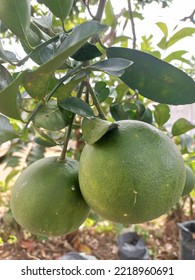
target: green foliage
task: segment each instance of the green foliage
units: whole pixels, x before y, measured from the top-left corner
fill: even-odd
[[[27,30],[30,25],[30,1],[28,0],[19,0],[21,1],[13,0],[1,0],[0,5],[0,19],[3,21],[7,28],[8,28],[15,34],[19,37],[25,39],[26,39]]]
[[[102,136],[106,134],[109,131],[115,128],[117,128],[118,125],[116,123],[112,123],[107,121],[96,118],[84,118],[82,124],[83,137],[88,144],[93,144],[103,137]]]
[[[0,5],[0,30],[3,40],[22,47],[27,55],[20,60],[14,49],[8,52],[5,42],[0,42],[0,144],[11,140],[11,148],[7,153],[4,162],[7,166],[15,169],[6,177],[5,191],[14,178],[25,166],[43,157],[47,148],[66,145],[71,136],[75,144],[76,152],[71,147],[66,153],[79,158],[83,145],[83,139],[91,144],[99,140],[108,130],[116,128],[115,121],[126,119],[143,121],[159,127],[174,138],[185,159],[194,162],[194,137],[185,133],[195,128],[194,124],[185,119],[179,119],[170,127],[170,134],[166,125],[170,119],[170,111],[169,104],[179,105],[184,104],[190,104],[195,103],[194,59],[187,58],[187,50],[178,48],[172,52],[172,46],[176,48],[177,43],[195,33],[195,27],[175,28],[172,31],[166,22],[155,23],[163,34],[156,46],[153,42],[155,34],[143,35],[142,42],[133,49],[129,47],[134,39],[130,31],[125,32],[134,19],[145,20],[140,7],[153,2],[160,3],[164,7],[169,5],[173,1],[153,0],[138,0],[133,3],[133,13],[131,19],[128,8],[123,8],[119,14],[115,14],[114,2],[109,0],[104,7],[99,4],[105,1],[92,0],[87,7],[88,0],[84,5],[79,1],[64,1],[38,0],[39,4],[33,5],[31,1],[1,0]],[[21,156],[26,146],[30,147],[22,164]],[[93,15],[91,6],[97,9],[97,15]],[[172,65],[177,61],[177,67]]]
[[[161,22],[156,23],[156,24],[160,29],[163,32],[164,36],[160,41],[157,46],[163,50],[165,50],[186,37],[191,36],[195,33],[195,28],[190,27],[182,28],[182,29],[178,31],[169,38],[168,37],[168,28],[166,24],[167,23]]]
[[[107,50],[107,54],[108,58],[121,58],[128,59],[134,62],[132,66],[126,69],[124,75],[122,75],[121,80],[134,90],[138,90],[140,94],[152,100],[162,103],[178,105],[179,104],[189,104],[195,102],[195,82],[186,74],[177,68],[148,54],[135,50],[131,49],[116,47],[112,47]],[[184,94],[188,92],[187,96]]]
[[[193,124],[187,120],[183,118],[178,119],[173,125],[172,128],[172,135],[174,136],[183,134],[190,130],[195,128],[195,124]]]
[[[64,21],[66,17],[67,17],[71,10],[73,6],[74,2],[74,0],[65,0],[67,1],[61,0],[56,1],[50,0],[38,0],[39,3],[44,4],[48,7],[55,16],[60,18],[62,22],[63,21]]]
[[[65,99],[60,101],[59,103],[59,107],[63,109],[67,110],[71,112],[79,115],[83,117],[93,117],[94,115],[93,111],[89,105],[85,102],[79,98],[77,97],[69,97]]]
[[[161,127],[169,120],[170,116],[170,111],[169,107],[165,104],[159,104],[155,106],[154,116],[155,120],[159,127]]]
[[[10,123],[9,119],[5,117],[2,115],[0,115],[0,144],[1,144],[9,140],[16,138],[18,138],[19,134],[15,132],[13,127]]]

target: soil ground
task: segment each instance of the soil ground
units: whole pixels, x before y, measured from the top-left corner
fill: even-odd
[[[185,215],[177,209],[168,215],[165,215],[151,222],[145,223],[140,225],[132,226],[128,228],[122,228],[122,231],[114,225],[105,221],[99,222],[95,225],[91,226],[85,226],[75,232],[65,236],[46,238],[40,238],[22,230],[13,220],[10,222],[9,218],[1,219],[1,237],[4,241],[0,246],[0,260],[31,260],[35,259],[46,260],[54,260],[62,258],[63,255],[69,252],[83,252],[83,253],[95,256],[98,260],[112,260],[119,259],[119,249],[117,241],[119,234],[133,230],[145,241],[148,251],[150,259],[169,260],[179,259],[179,231],[177,223],[190,220],[195,217]],[[5,229],[2,231],[2,226]]]

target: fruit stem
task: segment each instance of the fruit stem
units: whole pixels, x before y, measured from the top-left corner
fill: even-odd
[[[67,147],[68,149],[68,143],[71,135],[73,123],[74,121],[75,113],[70,120],[70,122],[67,130],[65,134],[65,138],[62,151],[58,160],[60,162],[64,162],[66,157]]]
[[[71,135],[74,119],[76,114],[72,114],[72,116],[70,120],[68,128],[65,134],[65,138],[63,146],[62,151],[58,160],[60,162],[64,162],[66,160],[66,156],[68,145],[69,140]],[[85,81],[83,81],[80,86],[77,94],[77,97],[80,98],[83,92],[83,90],[86,85]]]
[[[107,118],[106,118],[104,113],[97,98],[88,80],[86,83],[86,85],[92,98],[93,102],[97,109],[99,114],[100,118],[104,120],[107,120]]]

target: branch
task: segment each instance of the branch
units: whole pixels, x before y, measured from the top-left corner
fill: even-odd
[[[194,19],[195,15],[195,8],[194,10],[190,16],[185,17],[182,19],[181,20],[181,21],[185,21],[189,19],[194,25],[195,23],[195,17]]]
[[[100,0],[98,8],[94,19],[100,22],[102,18],[106,2],[106,0]]]
[[[133,49],[137,48],[136,47],[136,36],[135,25],[134,21],[132,8],[131,1],[132,0],[127,0],[128,4],[128,9],[131,23],[133,38]]]
[[[88,89],[94,104],[95,105],[101,119],[106,120],[107,120],[105,115],[104,114],[104,113],[95,94],[89,82],[90,81],[86,81],[86,83],[87,89]]]

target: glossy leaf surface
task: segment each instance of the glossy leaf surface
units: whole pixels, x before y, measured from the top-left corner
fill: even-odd
[[[192,78],[182,71],[175,67],[149,54],[136,50],[124,48],[116,47],[112,47],[107,50],[107,54],[108,58],[123,58],[131,60],[135,63],[126,69],[124,74],[120,78],[121,80],[134,90],[138,90],[140,94],[149,99],[156,101],[160,103],[171,104],[175,105],[190,104],[195,102],[195,83]]]

